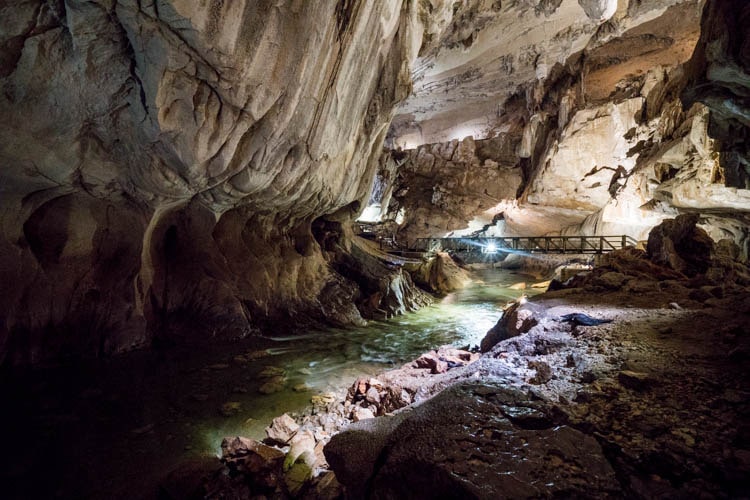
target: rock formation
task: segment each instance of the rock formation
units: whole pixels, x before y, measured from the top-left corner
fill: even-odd
[[[0,359],[13,364],[38,363],[64,355],[75,357],[117,352],[160,339],[190,334],[200,338],[246,335],[262,321],[291,317],[362,321],[349,299],[353,288],[328,267],[310,228],[318,217],[350,218],[367,196],[381,146],[396,104],[410,92],[410,69],[424,29],[419,17],[421,7],[415,2],[328,2],[323,3],[130,1],[15,2],[0,7],[0,105],[4,118],[0,131],[0,159],[3,165],[0,229]],[[337,302],[346,309],[330,313],[320,304]]]
[[[34,364],[57,358],[104,355],[161,340],[244,336],[260,327],[285,327],[281,322],[361,324],[364,317],[398,314],[426,302],[405,273],[354,258],[347,226],[372,200],[405,245],[419,237],[485,231],[532,234],[560,231],[570,234],[625,233],[640,239],[658,222],[685,212],[701,212],[700,224],[714,240],[732,238],[748,256],[748,204],[746,142],[747,39],[742,28],[748,6],[710,1],[701,27],[702,0],[623,2],[580,0],[509,2],[473,0],[459,4],[438,0],[306,4],[262,2],[194,3],[176,0],[147,3],[127,1],[18,2],[0,7],[0,84],[2,187],[0,222],[0,360],[8,364]],[[339,223],[339,251],[331,252],[323,238]],[[387,135],[389,146],[417,146],[409,151],[380,152]]]
[[[475,18],[476,32],[463,52],[449,42],[426,54],[420,54],[415,93],[402,105],[391,130],[391,145],[415,148],[392,153],[404,164],[389,176],[393,194],[384,220],[400,220],[397,239],[407,243],[421,236],[469,235],[483,228],[488,234],[627,234],[641,241],[658,222],[685,212],[701,212],[700,224],[714,240],[732,238],[747,256],[750,191],[741,180],[746,130],[741,111],[746,77],[744,30],[736,26],[747,8],[727,2],[713,2],[701,26],[702,1],[625,2],[612,12],[612,2],[539,2],[532,21],[529,5],[503,4],[495,18]],[[558,32],[554,38],[516,48],[534,37],[536,28],[564,25],[565,15],[581,7],[590,15],[588,21]],[[454,138],[466,137],[476,149],[476,159],[459,169],[444,155],[458,148]],[[534,27],[511,44],[493,33],[514,15]],[[515,49],[515,71],[501,75],[485,57]],[[530,65],[520,55],[544,44],[553,45]],[[478,167],[496,164],[509,175],[499,176]],[[452,102],[483,104],[454,110]],[[486,183],[466,183],[482,174]],[[720,109],[708,110],[712,102],[721,103]]]

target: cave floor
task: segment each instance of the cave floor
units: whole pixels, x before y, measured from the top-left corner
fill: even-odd
[[[706,304],[688,299],[683,289],[636,294],[619,291],[597,293],[576,289],[549,292],[532,299],[538,324],[523,335],[504,340],[471,365],[436,376],[410,365],[378,375],[386,384],[409,388],[423,400],[461,381],[483,380],[522,390],[533,400],[544,402],[565,423],[597,439],[602,448],[603,456],[613,469],[623,498],[750,498],[750,423],[750,294],[739,286],[721,300],[709,299]],[[582,313],[613,322],[595,326],[583,326],[561,321],[563,314]],[[575,462],[554,458],[560,468],[576,467]]]

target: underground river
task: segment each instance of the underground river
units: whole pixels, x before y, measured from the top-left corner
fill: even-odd
[[[315,394],[334,393],[340,395],[358,376],[369,375],[400,365],[437,346],[451,344],[458,347],[475,346],[498,319],[503,305],[525,293],[537,293],[536,289],[518,290],[509,287],[522,281],[531,286],[535,279],[521,274],[493,269],[478,272],[479,280],[465,290],[446,296],[424,310],[385,321],[373,321],[364,328],[280,333],[272,338],[256,338],[195,349],[182,347],[159,353],[150,351],[135,352],[82,366],[42,370],[26,374],[2,377],[3,423],[2,483],[9,485],[7,498],[147,498],[170,469],[182,461],[218,454],[223,436],[242,435],[262,440],[265,428],[276,415],[303,410]],[[263,394],[258,390],[275,377],[278,392]]]

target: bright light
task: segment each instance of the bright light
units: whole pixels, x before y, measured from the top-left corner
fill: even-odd
[[[495,243],[494,242],[490,242],[485,245],[483,249],[483,253],[489,254],[493,254],[497,252],[497,247]]]

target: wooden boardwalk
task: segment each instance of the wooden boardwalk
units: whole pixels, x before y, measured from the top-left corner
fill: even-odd
[[[429,252],[439,250],[466,253],[481,253],[485,254],[504,253],[580,254],[602,254],[629,246],[636,246],[639,242],[628,235],[617,235],[615,236],[546,236],[524,237],[462,237],[440,238],[425,238],[417,239],[410,251],[415,252]]]

